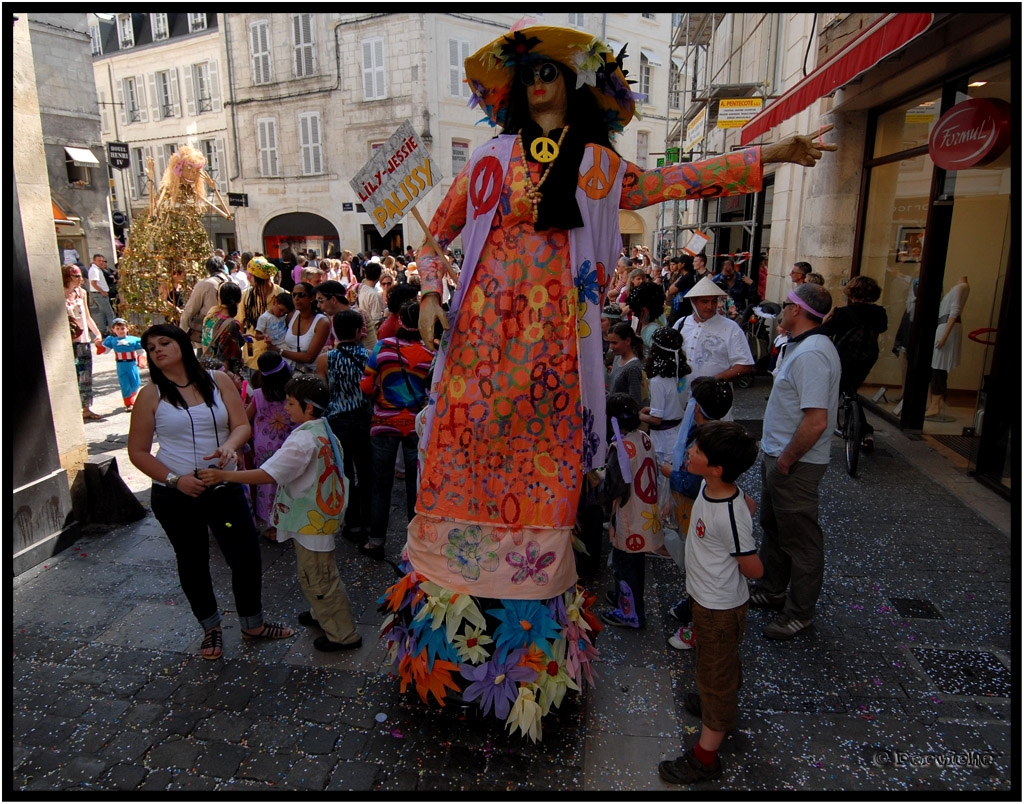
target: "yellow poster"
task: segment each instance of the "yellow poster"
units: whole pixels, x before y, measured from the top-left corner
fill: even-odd
[[[717,122],[717,129],[741,128],[761,110],[763,103],[762,98],[743,98],[739,99],[723,99],[719,101],[719,110]]]

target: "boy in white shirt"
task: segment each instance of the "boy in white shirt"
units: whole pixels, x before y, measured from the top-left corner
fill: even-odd
[[[676,784],[690,784],[717,779],[722,771],[717,751],[727,732],[736,726],[739,688],[742,681],[739,646],[744,633],[749,594],[745,578],[760,578],[764,571],[752,535],[752,518],[743,492],[734,481],[757,461],[758,443],[736,422],[711,421],[698,427],[688,458],[688,471],[705,479],[693,507],[686,544],[686,590],[690,598],[696,639],[696,679],[698,692],[685,695],[685,709],[703,721],[699,742],[677,759],[659,763],[659,774],[664,781]]]
[[[285,385],[287,413],[297,426],[277,452],[257,470],[230,471],[211,468],[200,470],[199,476],[208,487],[224,481],[247,484],[276,483],[278,487],[272,517],[279,543],[294,539],[300,585],[311,606],[311,611],[303,612],[297,618],[302,625],[320,627],[326,633],[312,642],[317,650],[330,652],[360,648],[362,640],[356,629],[349,598],[338,572],[335,553],[335,533],[343,522],[348,500],[348,482],[344,474],[341,447],[323,415],[329,400],[327,385],[317,375],[298,375]]]

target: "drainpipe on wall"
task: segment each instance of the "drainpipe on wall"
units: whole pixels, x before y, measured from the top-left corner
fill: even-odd
[[[231,107],[232,139],[235,167],[235,174],[229,178],[230,182],[240,177],[240,166],[238,148],[236,110],[234,100],[234,83],[232,73],[232,62],[230,52],[230,41],[228,27],[228,13],[221,14],[224,35],[228,81],[229,83],[229,103]]]

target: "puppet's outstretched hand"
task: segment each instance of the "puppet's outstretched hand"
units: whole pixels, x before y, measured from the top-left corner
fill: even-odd
[[[809,167],[813,167],[822,156],[824,151],[835,151],[839,147],[835,144],[822,142],[820,138],[834,127],[830,124],[821,128],[818,132],[805,135],[793,135],[773,144],[763,146],[761,153],[762,164],[775,163],[793,163]]]

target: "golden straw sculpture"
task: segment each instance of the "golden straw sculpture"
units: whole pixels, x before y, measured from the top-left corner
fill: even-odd
[[[147,216],[137,219],[132,227],[118,266],[121,275],[119,312],[139,329],[166,321],[178,324],[176,309],[167,298],[167,290],[172,287],[172,269],[182,267],[185,274],[183,289],[187,297],[195,283],[206,276],[205,263],[214,250],[202,221],[202,215],[214,212],[230,220],[232,216],[214,182],[205,170],[206,158],[197,150],[185,144],[172,155],[157,190],[154,186],[153,158],[147,159],[146,170],[149,182],[150,209]],[[207,188],[212,189],[216,200],[207,199]]]

